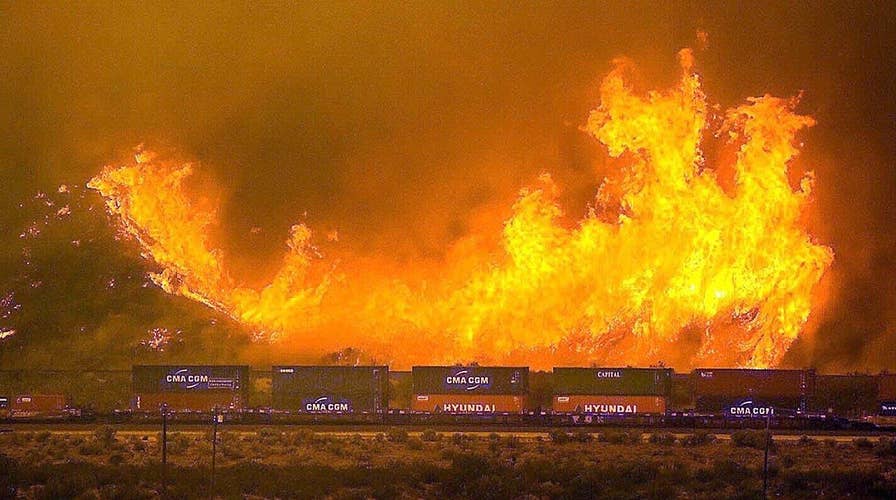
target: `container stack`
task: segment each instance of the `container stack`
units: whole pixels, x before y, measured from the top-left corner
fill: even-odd
[[[247,407],[249,383],[249,366],[209,365],[135,365],[132,370],[132,380],[134,392],[133,409],[140,411],[156,411],[164,405],[171,411],[183,411],[206,412],[216,408],[222,410],[238,410]]]
[[[662,414],[666,411],[671,391],[671,382],[672,370],[663,368],[564,368],[558,367],[553,369],[554,383],[553,412],[563,414],[612,415]]]
[[[332,414],[385,413],[388,408],[389,369],[385,366],[274,366],[272,378],[272,398],[274,410],[295,413]]]
[[[509,414],[526,412],[528,407],[529,371],[527,367],[433,366],[416,366],[412,368],[413,389],[414,395],[412,399],[411,410],[417,412],[460,414]]]
[[[722,369],[698,369],[693,372],[696,412],[716,414],[731,417],[764,417],[775,414],[791,415],[806,412],[807,400],[814,390],[814,370]]]

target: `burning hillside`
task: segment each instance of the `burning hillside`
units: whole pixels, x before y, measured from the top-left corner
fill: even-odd
[[[309,227],[293,225],[282,264],[266,286],[248,287],[230,269],[225,255],[214,243],[213,230],[219,222],[214,197],[191,186],[197,166],[141,151],[131,163],[108,166],[88,184],[103,196],[109,210],[161,270],[150,276],[165,291],[199,301],[236,319],[277,350],[325,352],[354,347],[396,365],[463,361],[528,363],[537,368],[566,363],[649,364],[661,362],[684,368],[699,364],[754,366],[776,365],[803,329],[813,308],[813,290],[833,260],[832,250],[813,241],[802,220],[814,179],[807,174],[794,189],[788,178],[788,163],[797,153],[795,134],[815,121],[793,111],[797,100],[763,96],[717,115],[703,93],[689,50],[680,53],[682,73],[678,85],[665,91],[635,92],[629,82],[630,63],[620,60],[601,84],[599,104],[581,130],[603,144],[620,169],[602,182],[593,205],[579,222],[570,225],[555,198],[559,188],[546,173],[537,185],[522,190],[504,226],[498,249],[487,248],[475,238],[461,238],[437,265],[427,262],[409,270],[383,272],[400,266],[368,266],[364,260],[335,262],[315,248]],[[736,152],[731,165],[707,165],[700,148],[703,140],[726,141]],[[723,181],[722,171],[734,172],[730,183]]]

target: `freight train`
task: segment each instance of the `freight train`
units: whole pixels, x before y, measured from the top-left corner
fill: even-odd
[[[0,379],[0,420],[111,418],[115,420],[158,419],[162,413],[174,419],[201,419],[213,412],[233,421],[312,423],[360,422],[393,424],[454,423],[495,423],[533,425],[601,424],[704,427],[744,427],[764,425],[799,428],[819,427],[832,428],[870,426],[896,418],[896,374],[862,375],[818,375],[812,370],[698,368],[689,373],[676,373],[671,368],[595,367],[555,367],[551,372],[532,372],[526,367],[458,366],[414,366],[410,372],[390,371],[388,366],[275,366],[268,372],[252,372],[248,366],[206,365],[133,365],[130,375],[131,390],[130,403],[113,411],[111,416],[83,411],[62,395],[38,394],[7,396]]]

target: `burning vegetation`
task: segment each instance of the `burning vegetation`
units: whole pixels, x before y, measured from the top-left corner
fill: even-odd
[[[108,166],[88,184],[102,195],[109,210],[159,269],[150,276],[164,291],[199,301],[237,320],[276,349],[328,352],[352,346],[394,366],[476,360],[485,363],[517,363],[540,367],[569,363],[644,365],[662,362],[681,368],[703,365],[764,367],[776,365],[805,326],[814,306],[813,290],[833,261],[832,250],[814,241],[803,221],[814,178],[809,173],[792,187],[787,165],[798,152],[795,135],[815,121],[794,111],[796,100],[762,96],[722,113],[706,102],[690,50],[683,50],[680,82],[669,90],[637,93],[629,81],[631,63],[619,60],[600,86],[600,103],[581,129],[601,143],[620,168],[603,182],[584,218],[571,225],[557,201],[558,187],[546,173],[537,185],[522,190],[503,228],[498,249],[486,248],[472,237],[460,239],[437,266],[429,262],[405,271],[386,272],[362,259],[335,262],[315,248],[310,228],[301,223],[292,227],[282,265],[265,286],[250,287],[234,275],[212,235],[218,222],[217,203],[209,193],[192,188],[195,165],[141,151],[131,163]],[[704,140],[723,141],[736,151],[729,165],[707,165],[700,147]]]

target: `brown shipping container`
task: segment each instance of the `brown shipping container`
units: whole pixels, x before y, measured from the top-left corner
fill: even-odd
[[[431,394],[429,395],[415,395],[412,400],[411,410],[417,412],[460,414],[483,414],[522,413],[528,408],[526,396],[516,395],[457,394]]]
[[[878,401],[896,401],[896,374],[882,374],[879,376],[878,389]]]
[[[666,410],[666,398],[655,396],[609,396],[587,395],[574,395],[570,396],[555,396],[553,402],[553,412],[558,413],[601,414],[607,415],[624,414],[663,414]]]
[[[696,369],[693,374],[695,388],[694,393],[697,398],[704,396],[725,396],[777,398],[800,397],[811,393],[814,377],[814,372],[801,370],[727,369]]]
[[[239,393],[223,392],[214,392],[189,393],[178,392],[158,393],[135,394],[134,406],[135,410],[152,412],[159,411],[163,403],[168,405],[169,411],[211,411],[216,407],[221,410],[236,409],[242,409],[245,403],[241,398]]]
[[[62,395],[57,395],[36,394],[32,395],[19,395],[12,399],[10,406],[10,415],[15,416],[49,415],[62,413],[66,407],[66,398]]]

